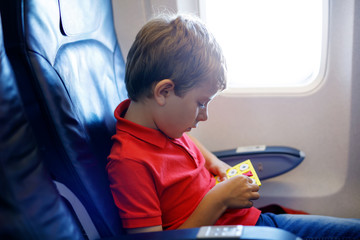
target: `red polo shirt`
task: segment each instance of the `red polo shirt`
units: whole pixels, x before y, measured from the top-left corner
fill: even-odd
[[[111,190],[121,218],[124,228],[135,228],[162,225],[164,229],[175,229],[185,222],[206,194],[215,184],[215,179],[204,166],[205,160],[199,150],[185,133],[180,139],[170,139],[158,130],[147,128],[122,118],[131,102],[126,100],[115,109],[115,116],[117,120],[116,134],[112,138],[114,143],[108,158],[107,170],[109,177]],[[243,225],[255,225],[261,212],[255,208],[248,209],[235,209],[227,211],[215,224],[222,225],[238,224]]]

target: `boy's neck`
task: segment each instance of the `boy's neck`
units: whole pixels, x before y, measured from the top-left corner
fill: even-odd
[[[157,128],[152,118],[149,103],[148,101],[139,101],[137,102],[131,101],[127,111],[124,117],[126,119],[142,126],[154,129],[158,129]]]

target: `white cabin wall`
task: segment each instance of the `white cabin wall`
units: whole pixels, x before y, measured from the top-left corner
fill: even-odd
[[[358,80],[353,77],[353,58],[359,55],[359,48],[354,48],[353,35],[355,29],[354,20],[354,1],[335,1],[330,2],[330,16],[329,49],[326,75],[322,85],[310,94],[299,96],[249,96],[229,97],[222,95],[215,99],[210,105],[209,120],[201,125],[193,134],[212,150],[218,150],[256,144],[292,146],[304,151],[306,155],[304,162],[291,172],[275,178],[264,181],[260,191],[261,199],[256,202],[256,206],[261,206],[272,203],[277,203],[288,207],[307,211],[313,214],[329,215],[343,217],[360,217],[360,198],[358,169],[360,163],[358,158],[352,158],[358,155],[359,148],[352,148],[348,147],[358,144],[358,135],[353,135],[354,131],[351,127],[358,129],[359,121],[350,117],[356,116],[359,102],[354,102],[352,84]]]
[[[352,80],[351,103],[350,141],[349,148],[349,162],[346,182],[343,189],[338,195],[340,196],[338,202],[339,206],[346,205],[346,211],[349,212],[354,211],[354,213],[350,216],[359,218],[360,200],[360,173],[360,106],[359,108],[360,102],[360,1],[355,1],[354,35],[353,42],[354,43],[353,47],[352,72]]]
[[[147,20],[145,5],[142,0],[113,0],[114,23],[117,36],[120,47],[125,60],[128,52],[134,40],[137,33],[146,22]]]
[[[280,145],[291,146],[302,150],[307,154],[304,162],[292,171],[283,175],[263,182],[261,189],[261,199],[256,202],[257,207],[275,202],[291,208],[307,211],[311,213],[344,217],[360,217],[360,193],[359,189],[360,155],[360,107],[360,92],[359,71],[360,55],[359,18],[360,12],[359,3],[354,0],[330,0],[329,49],[326,74],[322,85],[309,94],[290,96],[279,96],[241,95],[237,97],[230,97],[221,95],[214,99],[209,108],[209,121],[202,123],[191,133],[212,151],[234,148],[240,146],[264,144],[269,145]],[[153,14],[168,9],[172,12],[180,11],[199,13],[198,1],[192,0],[113,0],[115,25],[120,45],[125,58],[136,34],[140,29]],[[356,9],[356,18],[353,17]]]
[[[125,60],[130,48],[138,32],[145,23],[152,17],[160,13],[166,12],[175,13],[178,11],[177,2],[176,0],[112,0],[113,7],[115,27],[117,34],[118,40]],[[187,9],[186,5],[184,8]],[[183,2],[187,2],[187,0]]]
[[[197,0],[112,0],[113,6],[114,17],[115,27],[117,34],[118,39],[124,58],[126,59],[127,54],[135,38],[137,33],[146,22],[152,17],[157,15],[161,13],[174,13],[181,12],[190,13],[194,14],[199,15],[199,5]]]

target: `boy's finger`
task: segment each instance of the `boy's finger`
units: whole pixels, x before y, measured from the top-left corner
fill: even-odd
[[[226,169],[220,169],[222,168],[218,169],[218,177],[219,175],[222,179],[223,178],[227,179]]]
[[[220,181],[224,181],[227,180],[227,176],[222,176],[221,178],[220,176]]]
[[[217,175],[219,176],[219,180],[220,182],[223,181],[227,180],[227,176],[226,173],[221,172]]]

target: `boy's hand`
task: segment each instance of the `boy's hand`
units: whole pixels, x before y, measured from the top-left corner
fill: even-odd
[[[220,178],[220,182],[226,180],[227,178],[226,172],[231,166],[217,158],[218,157],[214,156],[211,159],[207,159],[205,166],[210,172],[216,176],[219,176]]]
[[[220,202],[227,208],[249,208],[253,206],[252,200],[259,199],[260,196],[258,192],[260,187],[256,184],[252,183],[252,181],[248,176],[239,175],[231,178],[216,185],[209,193],[214,194],[213,198],[214,197],[218,197]]]

